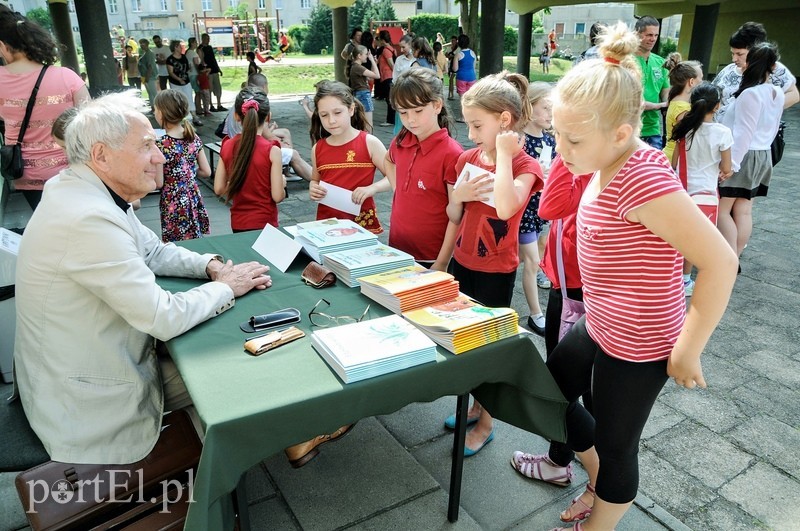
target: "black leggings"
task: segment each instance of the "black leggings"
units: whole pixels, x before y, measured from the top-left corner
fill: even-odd
[[[469,270],[454,259],[452,259],[452,274],[459,283],[459,288],[462,293],[475,299],[483,305],[489,307],[510,307],[512,299],[516,274],[516,270],[509,273],[492,273]]]
[[[547,365],[565,397],[570,403],[567,410],[567,443],[572,450],[582,452],[594,446],[599,456],[600,466],[596,486],[597,495],[604,501],[620,504],[631,502],[636,496],[639,481],[638,450],[641,434],[657,396],[668,379],[666,371],[667,361],[636,363],[613,358],[604,353],[588,334],[583,316],[557,346],[548,360]],[[590,389],[592,396],[593,416],[576,400]]]

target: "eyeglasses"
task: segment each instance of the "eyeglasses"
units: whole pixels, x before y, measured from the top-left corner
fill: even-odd
[[[324,304],[324,310],[331,305],[326,299],[320,299],[308,314],[309,319],[313,326],[325,327],[356,323],[362,321],[369,311],[370,306],[369,303],[359,318],[345,315],[343,316],[333,316],[316,310],[322,304]]]

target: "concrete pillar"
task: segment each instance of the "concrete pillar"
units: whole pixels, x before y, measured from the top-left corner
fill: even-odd
[[[94,98],[104,92],[121,90],[118,82],[111,40],[109,33],[108,19],[104,0],[82,0],[75,3],[76,16],[78,20],[87,73],[90,85],[90,92]]]
[[[334,71],[336,80],[342,82],[347,83],[345,76],[346,61],[341,58],[341,53],[349,40],[348,31],[348,7],[337,7],[332,10],[332,16],[333,50],[331,50],[334,60]]]
[[[66,0],[48,0],[50,16],[53,22],[53,28],[57,41],[62,45],[61,54],[61,65],[71,69],[80,75],[80,69],[76,47],[74,41],[67,3]]]
[[[695,15],[689,49],[689,59],[700,61],[703,65],[704,74],[708,75],[716,26],[720,8],[720,3],[708,5],[699,5],[695,6]]]
[[[516,71],[530,79],[531,40],[532,36],[532,21],[533,13],[532,13],[520,14],[519,18],[518,47],[517,54],[517,66]]]
[[[480,61],[479,76],[481,77],[502,71],[504,25],[506,6],[506,0],[482,0],[481,5],[480,54]]]

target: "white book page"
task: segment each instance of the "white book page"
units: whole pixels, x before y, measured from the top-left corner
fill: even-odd
[[[467,178],[472,179],[488,174],[493,186],[495,178],[495,174],[485,169],[479,167],[468,162],[464,167],[455,184],[454,189],[458,188],[461,183]],[[487,199],[482,202],[494,208],[495,207],[494,194],[493,190],[487,194]]]

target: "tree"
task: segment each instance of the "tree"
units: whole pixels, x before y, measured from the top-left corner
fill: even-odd
[[[363,21],[368,10],[371,8],[372,4],[371,0],[355,0],[354,4],[348,8],[348,36],[353,28],[358,27],[356,26],[362,27],[362,30],[367,30],[370,28],[362,25]]]
[[[304,41],[302,47],[303,53],[308,54],[319,54],[323,48],[331,50],[333,45],[332,25],[332,9],[321,2],[311,10],[308,36]]]
[[[249,17],[247,15],[249,7],[248,3],[244,1],[240,1],[236,7],[228,7],[223,14],[224,16],[229,17],[233,17],[238,20],[244,20]]]
[[[542,11],[539,11],[532,15],[532,33],[536,34],[540,34],[544,33]]]
[[[47,9],[39,7],[28,11],[26,17],[40,26],[49,31],[52,31],[53,27],[52,19],[51,19],[49,11]]]
[[[369,29],[371,21],[387,21],[396,20],[397,16],[393,6],[391,0],[379,0],[376,2],[372,2],[364,14],[361,24],[364,29]]]
[[[460,11],[462,24],[462,31],[470,38],[470,47],[477,55],[479,52],[478,25],[479,5],[479,0],[456,0],[460,7]]]

